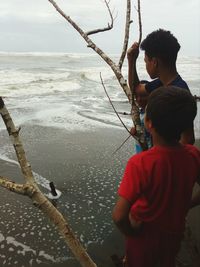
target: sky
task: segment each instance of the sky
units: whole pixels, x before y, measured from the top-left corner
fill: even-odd
[[[55,52],[78,53],[90,53],[92,52],[80,35],[72,27],[54,8],[47,0],[0,0],[0,51],[11,52]],[[177,38],[181,46],[180,54],[188,56],[200,57],[200,0],[141,0],[141,15],[142,13],[143,39],[149,33],[159,28],[170,30]],[[85,31],[107,26],[110,21],[108,13],[103,0],[56,0],[57,4],[61,7],[65,14],[69,16]],[[110,5],[115,18],[114,23],[114,29],[108,32],[100,33],[92,37],[96,44],[106,52],[115,54],[120,53],[123,43],[124,33],[126,0],[110,0]],[[136,9],[137,4],[137,0],[132,0],[132,20],[129,46],[133,42],[138,40],[138,21]]]

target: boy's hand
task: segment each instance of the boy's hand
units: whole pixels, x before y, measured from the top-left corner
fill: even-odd
[[[127,57],[129,61],[134,60],[134,62],[137,58],[139,54],[139,44],[136,42],[134,43],[133,44],[128,50],[127,53]]]
[[[121,232],[126,236],[133,236],[136,234],[136,230],[131,226],[129,219],[129,214],[131,207],[131,205],[129,201],[122,197],[119,197],[113,210],[112,217],[114,222]]]
[[[136,221],[132,216],[130,211],[129,214],[129,219],[131,226],[136,232],[140,230],[142,225],[142,222],[140,221]]]
[[[136,128],[134,127],[133,126],[130,130],[131,135],[134,136],[136,135]]]

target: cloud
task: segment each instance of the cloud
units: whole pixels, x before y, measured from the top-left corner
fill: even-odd
[[[85,50],[86,45],[83,45],[84,41],[82,41],[77,32],[67,23],[47,0],[0,0],[0,30],[1,34],[0,39],[0,50],[11,50],[16,51],[16,49],[25,50],[39,50],[43,51],[48,43],[48,49],[54,51],[63,49],[63,52],[73,52],[74,49]],[[200,26],[200,14],[199,10],[200,4],[199,0],[181,1],[183,0],[171,0],[165,1],[155,0],[151,1],[147,0],[143,0],[141,3],[143,34],[143,38],[150,32],[161,27],[172,31],[179,40],[182,46],[182,52],[189,54],[195,54],[199,55],[200,37],[198,30]],[[63,0],[57,0],[57,4],[63,9],[63,11],[79,24],[85,31],[106,26],[110,19],[103,0],[73,0],[69,1]],[[116,52],[120,52],[124,36],[125,11],[126,1],[118,0],[111,0],[111,8],[117,15],[115,22],[115,28],[108,33],[99,34],[93,38],[106,49],[108,48],[112,51]],[[130,42],[138,39],[138,24],[137,13],[134,7],[137,1],[131,1],[133,10],[132,12],[133,24],[131,25]],[[21,40],[24,39],[24,44]]]

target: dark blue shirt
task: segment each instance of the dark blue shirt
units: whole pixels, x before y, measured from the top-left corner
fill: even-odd
[[[150,94],[151,92],[160,87],[164,85],[163,84],[159,79],[156,79],[150,82],[147,82],[145,86],[146,91]],[[169,85],[177,86],[178,87],[189,90],[189,88],[186,82],[182,79],[180,75],[178,75]]]

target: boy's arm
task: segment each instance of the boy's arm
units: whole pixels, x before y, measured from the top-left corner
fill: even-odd
[[[129,86],[131,90],[132,93],[133,91],[138,84],[139,84],[139,80],[136,68],[136,61],[139,54],[139,44],[135,42],[128,50],[127,52],[128,66],[128,80]]]
[[[129,219],[129,213],[131,208],[131,204],[125,198],[121,197],[119,197],[113,210],[112,217],[112,218],[114,222],[118,228],[124,235],[129,236],[134,235],[134,231],[132,227],[131,226]]]
[[[128,50],[127,52],[128,66],[128,82],[131,92],[135,92],[134,91],[136,87],[140,89],[138,90],[145,91],[146,93],[145,84],[140,84],[140,81],[137,72],[136,65],[136,61],[138,57],[139,53],[139,44],[135,42]]]
[[[118,190],[118,196],[119,196],[115,206],[113,210],[112,217],[114,222],[119,229],[124,235],[129,236],[135,235],[138,231],[139,227],[132,227],[129,218],[129,214],[132,206],[141,196],[146,189],[148,185],[143,174],[143,166],[140,165],[142,164],[138,164],[138,157],[136,156],[132,156],[128,161],[125,169],[124,174],[119,187]]]

